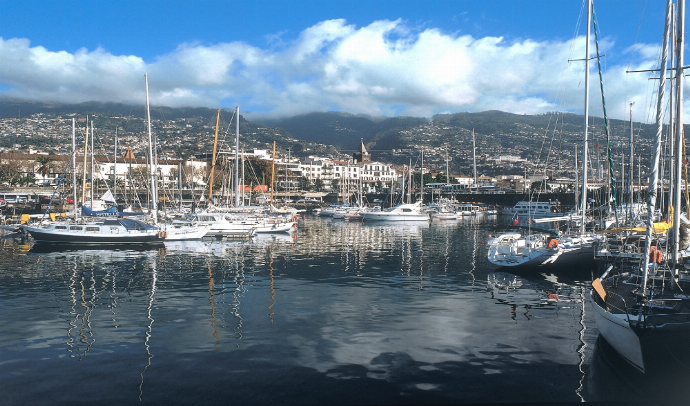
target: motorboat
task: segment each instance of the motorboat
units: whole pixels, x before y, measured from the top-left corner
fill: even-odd
[[[391,208],[381,211],[372,211],[363,213],[363,221],[367,222],[370,221],[428,221],[430,217],[428,213],[422,211],[421,202],[413,204],[400,204]]]

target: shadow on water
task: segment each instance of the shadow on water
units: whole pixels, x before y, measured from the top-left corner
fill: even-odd
[[[481,354],[464,362],[443,362],[432,364],[416,361],[405,352],[384,352],[374,356],[368,365],[342,364],[323,370],[291,363],[289,358],[297,356],[295,348],[279,348],[257,345],[230,352],[209,351],[195,354],[191,357],[157,350],[155,362],[143,377],[143,389],[127,383],[127,378],[136,368],[124,359],[113,354],[100,354],[97,362],[118,373],[107,373],[102,369],[97,374],[89,374],[85,368],[75,368],[70,374],[73,380],[80,383],[80,391],[64,390],[59,376],[65,372],[56,366],[54,359],[46,360],[31,393],[7,393],[5,400],[22,402],[26,404],[64,404],[88,400],[104,405],[136,402],[143,405],[218,404],[263,405],[277,403],[288,405],[401,405],[515,403],[535,402],[546,404],[578,401],[568,382],[580,374],[575,366],[547,362],[524,364],[499,351]],[[23,385],[24,374],[3,374],[4,378],[1,388]],[[530,385],[521,380],[515,376],[530,376]],[[274,358],[277,349],[282,358]]]
[[[599,336],[596,341],[590,366],[589,385],[592,401],[605,402],[638,403],[666,405],[680,405],[687,404],[690,397],[690,377],[686,374],[675,374],[670,371],[666,373],[643,374],[632,366],[616,352],[606,340]]]

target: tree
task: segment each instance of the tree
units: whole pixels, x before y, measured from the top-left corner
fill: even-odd
[[[50,169],[50,163],[54,160],[48,156],[41,156],[36,159],[36,161],[39,165],[39,167],[37,171],[44,177],[49,173]]]
[[[542,180],[544,181],[537,182],[533,182],[530,187],[531,190],[534,191],[546,192],[547,191],[551,188],[550,185],[547,184],[546,180]]]
[[[324,183],[322,179],[318,178],[314,180],[314,189],[319,192],[323,191],[324,185]]]
[[[313,188],[313,186],[311,182],[307,177],[303,176],[302,176],[298,178],[299,186],[300,190],[307,190],[311,191]]]

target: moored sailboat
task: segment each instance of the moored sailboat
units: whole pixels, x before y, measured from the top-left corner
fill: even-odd
[[[673,213],[673,225],[668,235],[668,246],[654,246],[654,216],[658,187],[660,183],[659,168],[664,105],[665,80],[660,80],[657,95],[657,108],[656,113],[657,133],[654,142],[647,200],[648,215],[644,240],[644,253],[634,266],[623,267],[618,263],[611,264],[601,277],[595,280],[590,295],[596,323],[601,335],[625,360],[644,373],[682,374],[687,375],[690,370],[690,276],[686,259],[679,254],[686,242],[681,241],[679,209]],[[676,54],[676,123],[674,136],[676,144],[674,168],[676,175],[672,186],[674,206],[680,207],[681,187],[682,148],[684,144],[682,132],[682,88],[683,64],[684,0],[679,0],[678,5],[678,36],[680,45]],[[672,17],[672,1],[668,0],[661,57],[660,78],[666,78],[668,47]]]

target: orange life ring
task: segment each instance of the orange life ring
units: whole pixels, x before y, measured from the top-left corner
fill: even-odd
[[[663,255],[662,251],[655,246],[652,246],[650,250],[649,258],[649,262],[652,263],[660,264],[661,263],[663,259]]]
[[[551,239],[548,244],[548,248],[554,248],[558,247],[558,240],[556,239]]]

